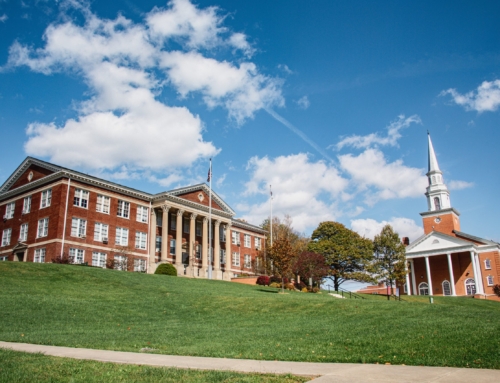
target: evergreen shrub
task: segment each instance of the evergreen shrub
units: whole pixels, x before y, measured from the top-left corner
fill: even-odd
[[[156,269],[155,274],[167,275],[172,276],[177,276],[177,271],[175,267],[172,264],[168,263],[162,263],[164,264],[160,264]]]

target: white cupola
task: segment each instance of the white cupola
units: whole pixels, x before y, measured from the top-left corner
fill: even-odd
[[[429,133],[428,134],[428,171],[427,175],[429,185],[426,189],[426,194],[428,205],[428,211],[436,211],[451,208],[449,192],[443,180],[442,173],[439,167],[436,156]]]

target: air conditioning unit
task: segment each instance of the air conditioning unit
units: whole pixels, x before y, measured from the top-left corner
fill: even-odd
[[[84,235],[80,235],[79,237],[80,239],[84,239],[87,237]]]
[[[5,222],[8,218],[8,216],[6,215],[5,216],[4,214],[3,219]]]
[[[108,244],[108,238],[107,237],[103,237],[102,240],[103,244]]]

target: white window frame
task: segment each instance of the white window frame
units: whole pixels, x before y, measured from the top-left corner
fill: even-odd
[[[127,271],[128,261],[128,257],[123,255],[115,254],[114,257],[114,269],[116,270]]]
[[[115,244],[117,245],[124,246],[128,246],[129,229],[127,228],[117,227],[116,230]]]
[[[51,203],[52,189],[48,189],[41,192],[40,209],[48,207],[52,206],[51,205]]]
[[[452,294],[451,284],[448,280],[444,280],[442,283],[442,288],[444,297],[445,296],[451,296]],[[446,290],[445,285],[446,284],[448,284],[448,291]]]
[[[111,198],[108,196],[98,194],[97,196],[96,211],[101,213],[108,214],[110,213],[110,204]]]
[[[31,209],[31,205],[32,197],[31,195],[26,197],[23,200],[23,207],[22,214],[25,214],[30,213]]]
[[[11,203],[6,204],[5,215],[4,219],[11,219],[14,217],[15,207],[15,202],[11,202]]]
[[[48,218],[43,218],[38,220],[37,234],[37,238],[46,237],[48,236],[48,230],[49,218],[47,217]]]
[[[256,236],[254,238],[254,245],[256,249],[260,249],[261,247],[261,238]]]
[[[237,245],[241,244],[240,243],[240,232],[236,231],[231,231],[231,236],[232,244]]]
[[[251,256],[248,254],[244,254],[244,268],[251,268]]]
[[[88,208],[89,196],[89,191],[77,188],[76,187],[74,194],[74,201],[73,205],[78,207],[87,209]]]
[[[170,214],[170,229],[172,230],[176,230],[176,214]]]
[[[484,262],[485,266],[485,270],[491,270],[491,260],[489,259],[485,259]]]
[[[494,284],[493,278],[495,278],[491,275],[488,275],[486,278],[488,287],[489,286],[493,286]]]
[[[138,231],[136,232],[135,241],[135,248],[138,249],[146,250],[147,237],[147,233]]]
[[[176,238],[175,240],[174,238],[170,240],[169,252],[171,255],[175,255],[176,242]],[[173,248],[173,252],[172,250]]]
[[[138,205],[137,208],[136,216],[136,220],[139,222],[147,223],[148,221],[148,212],[149,208],[144,206]]]
[[[236,252],[233,252],[232,255],[232,265],[235,266],[240,266],[240,253]]]
[[[244,247],[247,248],[251,248],[251,235],[247,234],[244,234]]]
[[[76,248],[70,248],[69,251],[69,256],[73,264],[79,264],[84,263],[85,255],[85,250]]]
[[[130,202],[125,201],[121,200],[118,200],[117,216],[122,218],[129,219],[130,215]]]
[[[23,223],[22,225],[21,223],[20,230],[19,241],[23,242],[27,241],[28,235],[28,227],[29,227],[28,223]]]
[[[146,272],[146,260],[142,259],[134,259],[134,272]]]
[[[71,234],[69,234],[73,237],[84,238],[86,237],[86,227],[87,221],[81,218],[73,217],[72,219],[71,230]]]
[[[155,244],[155,251],[157,252],[161,252],[162,242],[162,237],[161,235],[157,235],[156,237]]]
[[[5,230],[4,228],[2,235],[2,239],[1,246],[6,246],[10,245],[12,229],[10,228],[6,228]]]
[[[93,252],[92,255],[92,266],[100,267],[105,268],[106,266],[106,262],[107,254],[102,252]]]
[[[101,242],[105,239],[109,241],[109,225],[98,222],[96,222],[94,228],[94,241],[98,241]]]
[[[429,295],[429,284],[426,282],[421,282],[418,287],[418,289],[419,295]],[[421,292],[422,290],[427,291],[427,294],[421,294]]]
[[[33,262],[36,263],[45,263],[46,249],[44,248],[38,248],[40,249],[35,249],[34,254],[34,258]]]

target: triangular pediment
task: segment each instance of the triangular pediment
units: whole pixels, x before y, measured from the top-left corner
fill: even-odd
[[[0,194],[20,187],[39,180],[61,170],[61,168],[59,167],[45,162],[31,157],[27,157],[5,182],[0,189]]]
[[[426,252],[441,252],[445,253],[450,252],[459,251],[464,248],[474,246],[474,244],[469,241],[438,232],[434,231],[421,237],[406,248],[406,254],[409,255]]]
[[[18,242],[14,247],[13,246],[12,253],[16,253],[16,252],[25,250],[29,247],[28,246],[26,243],[22,242]]]

